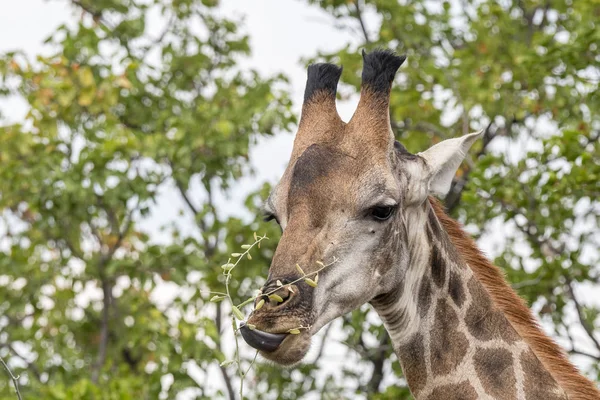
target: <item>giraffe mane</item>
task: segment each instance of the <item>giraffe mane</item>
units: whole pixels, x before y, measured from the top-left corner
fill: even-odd
[[[578,369],[569,361],[563,349],[544,333],[537,320],[525,302],[512,288],[507,282],[501,269],[490,262],[477,246],[473,239],[463,230],[461,224],[447,215],[438,199],[430,197],[429,200],[438,219],[449,236],[451,241],[470,268],[489,293],[494,303],[504,314],[513,327],[531,348],[545,368],[565,391],[571,400],[595,400],[600,399],[600,392],[593,383],[580,373]]]

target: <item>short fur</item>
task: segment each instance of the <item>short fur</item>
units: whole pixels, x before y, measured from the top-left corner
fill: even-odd
[[[600,392],[591,381],[584,377],[568,359],[560,347],[543,332],[534,316],[521,297],[519,297],[506,281],[503,274],[499,268],[491,263],[481,252],[469,235],[465,233],[458,222],[448,216],[438,200],[430,197],[430,202],[437,216],[456,247],[477,278],[484,286],[489,293],[497,307],[502,311],[518,333],[528,344],[546,369],[567,393],[570,400],[600,400]]]

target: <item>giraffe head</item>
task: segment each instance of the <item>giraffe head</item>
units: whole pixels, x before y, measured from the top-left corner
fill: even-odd
[[[266,358],[281,364],[292,364],[301,360],[309,349],[311,336],[333,319],[357,308],[379,295],[402,289],[410,264],[408,254],[411,243],[406,227],[412,213],[424,203],[430,194],[445,194],[449,189],[453,176],[478,133],[441,142],[424,152],[413,155],[394,139],[390,123],[389,104],[391,85],[397,70],[406,59],[385,51],[376,51],[369,54],[364,54],[361,96],[356,111],[348,123],[341,121],[335,106],[336,88],[342,69],[332,64],[316,64],[309,67],[301,119],[289,164],[281,180],[275,187],[266,202],[265,211],[281,225],[283,233],[272,261],[267,282],[262,290],[263,295],[275,291],[280,298],[271,299],[251,315],[246,326],[241,329],[244,339]],[[299,327],[301,332],[289,335],[289,330]],[[305,273],[312,281],[300,279]]]

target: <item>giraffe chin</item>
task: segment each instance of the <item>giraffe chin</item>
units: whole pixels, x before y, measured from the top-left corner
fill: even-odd
[[[305,356],[310,348],[311,342],[311,334],[307,331],[303,331],[299,334],[288,334],[278,347],[273,351],[268,352],[259,350],[262,357],[275,363],[283,366],[292,367],[301,361]]]

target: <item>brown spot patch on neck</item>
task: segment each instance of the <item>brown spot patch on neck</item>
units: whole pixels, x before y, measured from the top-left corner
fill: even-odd
[[[466,335],[459,330],[459,320],[458,316],[454,310],[448,303],[446,299],[442,298],[437,301],[435,312],[435,323],[431,330],[430,343],[431,355],[430,362],[432,367],[432,371],[435,376],[440,376],[448,374],[455,370],[457,366],[461,363],[467,352],[469,345]]]
[[[449,236],[451,241],[467,264],[471,269],[479,282],[486,288],[494,303],[498,307],[518,333],[532,349],[543,366],[553,377],[566,392],[570,400],[596,400],[600,398],[600,392],[591,381],[584,377],[568,359],[562,349],[550,338],[543,331],[522,298],[519,297],[506,281],[501,270],[490,262],[481,252],[472,239],[462,228],[459,223],[448,216],[439,201],[430,196],[429,201],[434,210],[437,218]]]
[[[420,317],[423,318],[427,315],[432,299],[432,289],[430,281],[428,277],[423,277],[420,287],[418,295],[418,308]]]
[[[449,384],[437,387],[432,392],[425,400],[437,400],[441,399],[448,400],[477,400],[478,398],[477,393],[471,384],[467,381],[464,381],[457,384]]]
[[[511,352],[505,349],[480,349],[474,356],[474,366],[478,377],[486,393],[498,399],[511,400],[516,400],[517,396],[516,385],[516,377],[512,354]]]
[[[416,396],[425,387],[427,380],[427,373],[426,368],[424,340],[423,335],[417,332],[409,342],[398,349],[398,353],[402,355],[400,359],[401,361],[403,372],[405,375],[411,391]]]
[[[488,341],[494,339],[500,339],[508,343],[513,343],[519,340],[520,338],[512,326],[507,320],[503,314],[493,303],[483,286],[479,283],[475,277],[472,277],[467,284],[472,300],[467,312],[465,319],[466,326],[471,334],[480,341]]]
[[[447,264],[441,252],[436,243],[433,243],[431,250],[430,257],[431,275],[434,282],[439,288],[443,287],[445,282],[447,270]]]
[[[529,350],[523,353],[521,356],[520,362],[525,376],[525,392],[526,398],[531,399],[560,400],[567,400],[566,396],[560,393],[560,389],[557,385],[553,377],[545,370],[540,362],[533,352]]]
[[[451,271],[449,279],[449,288],[448,288],[450,296],[456,305],[460,308],[463,304],[466,298],[465,294],[465,290],[463,285],[462,278],[456,271]]]

